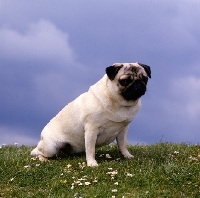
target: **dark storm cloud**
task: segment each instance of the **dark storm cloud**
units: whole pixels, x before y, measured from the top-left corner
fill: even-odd
[[[49,116],[47,115],[57,112],[58,107],[61,108],[66,102],[66,98],[70,99],[74,98],[73,93],[69,92],[77,89],[77,85],[75,83],[73,88],[67,85],[74,81],[74,78],[78,71],[84,73],[84,68],[75,59],[73,51],[68,43],[68,35],[58,30],[54,25],[47,21],[42,20],[35,24],[31,24],[28,30],[23,34],[19,33],[18,31],[7,28],[2,28],[0,31],[0,35],[2,40],[0,50],[2,52],[0,56],[1,62],[1,76],[0,80],[1,100],[0,124],[3,126],[6,125],[10,127],[25,127],[29,129],[41,130],[41,123],[44,124],[44,122]],[[79,91],[83,87],[79,85]],[[20,131],[24,134],[24,129]],[[65,92],[68,88],[69,93]],[[29,130],[25,131],[28,135]]]
[[[195,1],[142,1],[87,1],[45,1],[0,1],[0,93],[1,97],[0,112],[0,143],[12,143],[16,140],[26,144],[35,144],[42,128],[62,107],[87,89],[91,85],[103,76],[106,67],[116,62],[134,62],[139,61],[150,65],[152,69],[152,78],[149,82],[148,91],[142,99],[142,108],[130,127],[129,142],[144,142],[151,143],[160,141],[162,138],[167,141],[199,142],[198,131],[200,127],[198,120],[200,115],[199,100],[200,79],[199,58],[200,26],[198,20],[200,14],[199,9],[199,3]]]

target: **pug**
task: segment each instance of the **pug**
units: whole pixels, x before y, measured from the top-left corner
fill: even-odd
[[[151,78],[151,68],[147,65],[136,62],[137,63],[116,63],[106,68],[106,74],[95,84],[89,88],[88,92],[84,93],[63,108],[44,128],[41,133],[41,139],[36,148],[32,150],[31,155],[36,156],[42,161],[62,153],[69,154],[84,152],[86,153],[87,166],[99,166],[95,158],[95,149],[102,146],[110,144],[116,139],[119,150],[125,158],[129,158],[133,157],[127,149],[127,134],[129,125],[140,108],[141,106],[141,102],[140,98],[146,93],[148,79]]]

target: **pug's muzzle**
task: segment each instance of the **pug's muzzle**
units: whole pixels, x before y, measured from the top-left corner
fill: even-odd
[[[130,77],[127,79],[122,79],[124,80],[119,83],[122,85],[124,85],[126,83],[129,85],[125,87],[121,92],[121,94],[124,98],[125,99],[129,101],[132,100],[136,100],[141,97],[141,96],[145,94],[146,90],[146,85],[148,81],[148,77],[144,76],[143,75],[141,80],[132,81]]]

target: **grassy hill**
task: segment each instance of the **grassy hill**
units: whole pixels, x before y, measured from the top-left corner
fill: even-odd
[[[200,145],[161,143],[152,145],[141,145],[129,146],[129,151],[135,156],[134,159],[124,159],[119,152],[115,144],[98,149],[96,155],[99,166],[95,168],[87,167],[85,163],[85,155],[83,154],[52,159],[47,162],[41,162],[37,159],[30,156],[30,152],[33,147],[3,146],[0,150],[0,197],[39,197],[58,198],[63,197],[76,198],[80,197],[87,198],[91,198],[95,197],[102,198],[119,198],[148,197],[152,198],[157,197],[200,197]]]

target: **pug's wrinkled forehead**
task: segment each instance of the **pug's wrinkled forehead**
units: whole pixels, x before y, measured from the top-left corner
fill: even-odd
[[[119,70],[120,75],[121,74],[127,75],[131,74],[135,74],[136,75],[141,73],[145,73],[145,72],[144,68],[143,68],[136,63],[116,63],[114,64],[113,65],[113,66],[118,67],[120,67],[121,64],[122,68],[123,69]]]
[[[150,66],[137,62],[135,63],[115,63],[111,66],[106,68],[106,72],[110,80],[113,80],[118,73],[119,73],[119,75],[125,74],[130,75],[128,74],[133,74],[137,75],[144,74],[150,78],[151,78],[151,71]]]
[[[146,73],[149,78],[151,78],[151,71],[149,66],[138,62],[134,63],[114,63],[113,66],[115,67],[119,67],[124,69],[121,72],[126,75],[126,74],[128,75],[129,74],[133,74],[133,73],[137,75],[144,74]]]

